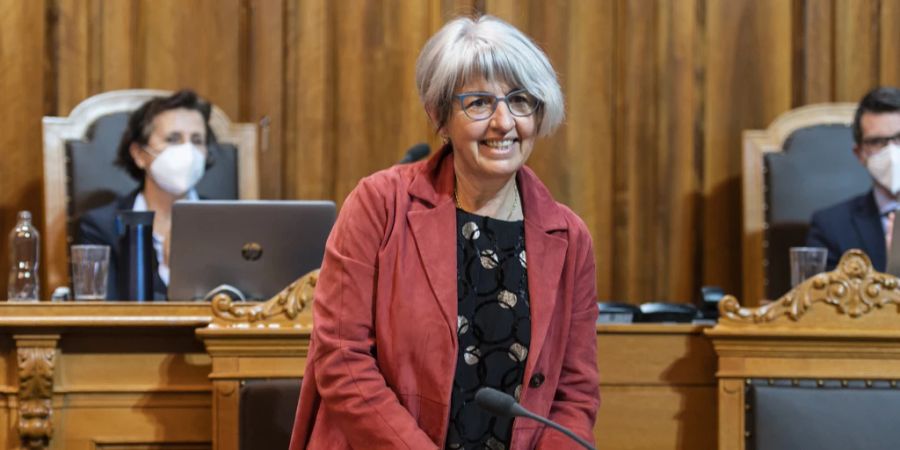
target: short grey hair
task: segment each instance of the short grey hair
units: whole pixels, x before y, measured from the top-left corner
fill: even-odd
[[[556,74],[545,53],[529,38],[513,26],[493,16],[484,15],[476,18],[461,17],[448,22],[426,43],[418,58],[416,68],[416,82],[419,96],[427,112],[436,116],[438,128],[442,128],[448,121],[455,101],[454,92],[468,82],[480,78],[490,81],[501,81],[516,87],[525,89],[541,102],[535,114],[538,127],[538,135],[546,136],[552,133],[564,119],[564,101]]]

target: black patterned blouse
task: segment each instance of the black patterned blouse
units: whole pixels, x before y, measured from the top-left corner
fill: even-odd
[[[479,408],[474,401],[475,392],[482,387],[492,387],[519,398],[523,380],[530,339],[530,312],[528,295],[523,221],[509,222],[476,215],[457,209],[458,331],[459,350],[452,394],[446,449],[508,449],[511,437],[512,419],[495,417]]]

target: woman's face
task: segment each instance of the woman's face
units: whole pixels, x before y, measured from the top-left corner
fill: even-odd
[[[535,114],[522,117],[513,115],[506,102],[499,101],[492,115],[485,120],[473,120],[463,111],[458,99],[454,98],[453,108],[447,122],[439,132],[449,138],[454,150],[454,163],[457,173],[468,177],[502,181],[510,178],[524,165],[531,153],[536,135],[536,123]],[[485,93],[498,97],[502,97],[520,88],[501,82],[489,82],[483,79],[466,84],[454,94]]]
[[[138,166],[146,170],[157,156],[168,147],[189,142],[197,146],[205,158],[207,154],[206,143],[207,139],[205,122],[201,113],[195,110],[183,108],[178,108],[161,112],[153,119],[151,133],[144,149],[132,147],[131,153]]]

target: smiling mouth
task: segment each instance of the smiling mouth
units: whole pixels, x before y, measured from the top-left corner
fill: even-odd
[[[489,147],[493,149],[505,151],[510,149],[514,144],[518,142],[518,139],[513,138],[509,139],[497,139],[483,140],[479,142],[483,145]]]

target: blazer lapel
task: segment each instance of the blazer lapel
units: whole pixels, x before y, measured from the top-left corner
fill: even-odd
[[[880,271],[886,270],[886,264],[887,258],[885,236],[880,214],[874,199],[874,193],[869,195],[865,196],[854,210],[853,218],[853,222],[863,247],[869,251],[872,262],[876,269]]]
[[[550,323],[552,319],[558,291],[560,278],[567,248],[567,240],[547,233],[545,229],[526,218],[525,227],[525,240],[527,260],[527,269],[531,316],[531,341],[528,360],[526,366],[526,377],[530,377],[545,340]]]
[[[409,189],[409,194],[419,200],[419,205],[413,205],[407,216],[407,220],[413,236],[421,263],[426,273],[430,287],[437,301],[451,334],[455,337],[457,324],[457,271],[456,248],[456,210],[452,195],[454,182],[452,157],[447,146],[432,157],[411,183]]]
[[[457,319],[457,279],[456,240],[452,238],[455,234],[455,208],[453,202],[448,202],[430,209],[416,210],[407,213],[407,219],[411,228],[421,262],[424,268],[431,288],[443,314],[450,331],[455,335]]]
[[[550,324],[553,319],[568,243],[566,239],[553,233],[567,229],[558,206],[545,188],[529,168],[523,168],[519,173],[519,186],[522,196],[523,210],[525,214],[525,240],[528,282],[531,314],[531,341],[525,374],[526,380],[531,376],[545,341]]]

